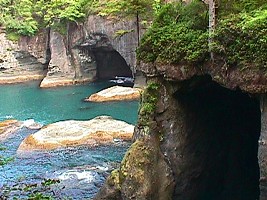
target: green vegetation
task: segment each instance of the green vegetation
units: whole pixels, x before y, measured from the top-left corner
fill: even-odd
[[[15,200],[18,199],[39,200],[50,200],[57,199],[56,196],[56,190],[51,187],[52,186],[59,183],[60,182],[59,180],[51,179],[45,179],[39,184],[35,183],[33,184],[29,183],[19,182],[14,185],[9,186],[5,185],[1,188],[0,195],[0,199],[9,199],[11,198]],[[4,157],[0,155],[0,167],[2,167],[6,165],[14,160],[14,158],[10,157]],[[6,150],[6,148],[1,145],[0,146],[0,152]],[[19,192],[20,198],[16,197]],[[60,189],[59,187],[58,190]]]
[[[82,10],[86,4],[93,0],[48,0],[50,1],[42,0],[0,0],[0,24],[6,27],[8,33],[14,33],[20,35],[24,35],[31,36],[35,34],[39,29],[46,27],[56,27],[61,26],[71,21],[77,22],[85,16],[85,10]]]
[[[160,86],[158,83],[152,82],[150,83],[149,83],[142,95],[142,99],[141,106],[139,110],[140,117],[139,124],[145,126],[147,126],[151,115],[153,114],[156,108],[159,96],[159,95],[158,91]]]
[[[245,11],[241,12],[237,14],[232,14],[227,17],[220,20],[215,33],[214,38],[213,51],[219,56],[223,58],[225,63],[230,67],[235,66],[239,67],[242,69],[249,67],[263,68],[267,69],[267,11],[266,7],[261,7],[257,9],[249,12]]]
[[[126,34],[135,31],[131,29],[132,30],[124,30],[120,29],[122,30],[117,30],[114,35],[113,37],[115,38],[119,38]]]
[[[170,3],[163,6],[158,12],[153,24],[141,40],[141,44],[138,50],[138,59],[147,62],[152,62],[168,64],[180,64],[190,66],[201,66],[211,60],[211,53],[214,53],[216,61],[221,61],[229,67],[233,66],[237,66],[242,69],[249,67],[266,68],[267,64],[267,2],[264,0],[235,0],[231,1],[225,0],[221,0],[217,5],[216,25],[214,33],[209,37],[208,20],[208,6],[199,0],[194,0],[191,4],[175,3]],[[212,41],[209,46],[209,39]]]
[[[14,160],[14,158],[10,157],[3,157],[0,153],[0,166],[3,166]],[[6,150],[6,148],[1,145],[0,146],[0,152]]]
[[[125,18],[130,17],[130,18],[138,16],[142,17],[142,21],[143,20],[147,18],[151,18],[154,12],[157,12],[161,6],[163,1],[161,0],[98,0],[95,1],[91,1],[93,2],[87,4],[87,11],[89,12],[93,12],[101,16],[105,16],[116,18],[123,17]]]
[[[185,62],[202,62],[208,53],[208,44],[207,40],[208,38],[207,25],[208,27],[207,9],[205,5],[198,1],[192,1],[194,2],[185,6],[183,3],[169,4],[164,5],[159,12],[152,26],[144,36],[142,39],[140,48],[138,50],[138,58],[146,62],[172,63]]]
[[[119,173],[119,184],[122,184],[125,180],[126,178],[130,179],[135,182],[140,184],[143,182],[145,174],[145,168],[146,168],[154,162],[152,162],[154,158],[155,157],[151,156],[152,153],[152,149],[142,140],[137,140],[132,144],[130,148],[126,153],[121,163],[121,165]],[[134,174],[132,170],[132,169],[134,169]]]
[[[61,32],[62,33],[66,32],[66,27],[69,22],[78,22],[84,18],[87,14],[95,14],[107,17],[137,17],[138,24],[139,26],[139,16],[144,19],[149,16],[151,17],[156,10],[160,8],[161,0],[88,0],[17,0],[0,0],[0,25],[6,27],[8,33],[18,35],[32,36],[37,33],[41,29],[47,27],[52,27]],[[18,39],[14,35],[10,35],[13,40]]]
[[[25,183],[18,183],[13,186],[7,186],[3,187],[1,192],[0,193],[0,199],[7,199],[14,198],[12,199],[42,200],[49,200],[58,199],[57,195],[57,190],[60,190],[60,188],[53,187],[53,185],[57,184],[61,181],[57,180],[51,179],[44,179],[40,184],[34,183],[35,184]],[[19,194],[20,197],[15,197]]]

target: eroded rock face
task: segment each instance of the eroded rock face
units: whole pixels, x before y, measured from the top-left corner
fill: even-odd
[[[142,63],[141,63],[139,70],[143,71],[146,75],[148,77],[163,76],[165,80],[172,81],[180,81],[187,80],[195,76],[200,76],[208,74],[211,76],[214,81],[230,89],[234,90],[239,88],[243,91],[253,94],[257,93],[267,93],[267,78],[266,73],[264,69],[256,68],[253,67],[244,69],[236,67],[237,68],[228,68],[221,63],[216,65],[213,65],[208,63],[200,69],[200,67],[190,66],[186,64],[181,64],[177,65],[171,64]]]
[[[121,76],[132,77],[135,71],[136,61],[137,37],[136,25],[134,20],[118,20],[114,21],[97,16],[89,16],[83,24],[69,23],[66,28],[67,34],[63,35],[52,29],[43,29],[35,37],[21,37],[18,44],[12,42],[5,39],[5,35],[1,33],[1,40],[3,48],[0,48],[0,65],[1,71],[10,68],[15,68],[22,65],[25,67],[2,75],[9,78],[5,80],[0,83],[19,82],[30,80],[30,75],[41,75],[38,79],[45,77],[40,86],[43,87],[50,87],[75,84],[94,81],[97,79],[111,79],[117,76]],[[12,79],[8,76],[15,76],[16,73],[28,71],[32,72],[29,76],[20,78],[18,77]],[[24,54],[20,57],[24,61],[21,63],[13,53]],[[41,68],[42,74],[38,73]],[[126,34],[121,34],[122,31]]]
[[[134,137],[137,141],[141,141],[139,148],[146,149],[151,145],[158,150],[162,157],[165,168],[169,169],[170,174],[155,167],[151,167],[149,172],[144,168],[138,168],[138,162],[155,155],[150,151],[143,155],[139,155],[137,161],[127,153],[118,172],[119,179],[115,179],[113,174],[107,180],[103,188],[94,199],[108,199],[108,194],[114,192],[114,185],[119,181],[119,187],[115,187],[120,199],[162,199],[203,199],[228,199],[232,200],[239,199],[259,199],[260,189],[259,185],[260,173],[258,161],[258,142],[261,130],[261,117],[259,100],[254,97],[240,91],[232,91],[221,86],[215,82],[208,76],[199,76],[185,81],[167,81],[159,77],[150,78],[149,81],[156,82],[158,87],[149,87],[155,89],[142,100],[138,123],[135,130]],[[162,185],[154,184],[155,191],[160,191],[156,197],[145,192],[146,186],[151,184],[154,175],[166,177],[166,182],[170,186],[168,190],[160,190]],[[128,189],[123,187],[125,177],[123,176],[125,163],[129,163],[126,175]],[[127,194],[138,194],[142,184],[143,197]],[[131,173],[145,174],[139,178]],[[157,97],[157,101],[153,101],[147,96]],[[149,161],[147,166],[153,166],[153,161]]]
[[[51,58],[51,54],[49,46],[50,35],[49,34],[50,30],[48,29],[42,29],[41,31],[34,36],[31,37],[27,36],[23,36],[18,40],[19,50],[22,51],[27,52],[37,59],[37,61],[45,65],[47,65],[49,62]]]
[[[4,84],[17,83],[34,80],[42,80],[45,76],[45,66],[36,58],[24,49],[21,49],[19,44],[17,42],[13,42],[7,39],[5,31],[0,31],[0,84]]]
[[[88,121],[76,121],[74,120],[62,121],[51,124],[44,127],[39,131],[35,133],[30,135],[22,141],[18,149],[19,152],[23,151],[40,150],[46,150],[64,147],[82,145],[93,145],[113,142],[113,139],[131,140],[134,129],[134,126],[122,121],[116,120],[108,116],[100,116]]]
[[[131,100],[136,100],[140,98],[141,89],[128,87],[117,86],[113,86],[113,87],[108,88],[101,91],[97,93],[93,94],[89,97],[84,100],[86,101],[99,102],[112,101]]]
[[[9,40],[6,37],[5,31],[0,29],[0,67],[1,71],[5,69],[14,68],[16,68],[17,67],[19,63],[18,62],[13,54],[13,50],[14,51],[18,50],[18,46],[16,43]]]
[[[125,60],[128,65],[133,69],[134,66],[136,66],[136,57],[135,50],[138,45],[137,34],[135,21],[127,19],[128,20],[109,20],[99,16],[90,15],[87,19],[84,24],[78,27],[74,27],[76,31],[72,33],[72,44],[76,44],[82,38],[84,42],[88,38],[92,38],[91,44],[98,44],[97,48],[99,47],[111,50],[111,48],[118,52]],[[101,44],[95,42],[99,39],[94,37],[95,33],[97,35],[104,34],[107,40],[103,44],[103,40],[100,40],[103,45],[99,45]],[[128,33],[122,35],[118,34],[121,30],[128,32]]]

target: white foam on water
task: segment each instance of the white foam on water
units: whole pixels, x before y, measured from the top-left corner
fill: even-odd
[[[15,118],[11,115],[7,115],[3,118],[10,119],[12,119]]]
[[[25,127],[31,129],[40,129],[42,126],[42,124],[35,122],[34,119],[28,119],[24,121],[23,122],[22,127]]]
[[[63,180],[75,179],[80,180],[86,180],[86,182],[93,182],[95,180],[94,175],[96,174],[90,171],[83,171],[79,172],[79,171],[70,170],[68,171],[67,171],[58,176],[58,179]]]
[[[35,123],[34,119],[28,119],[24,121],[23,120],[23,125],[27,127],[27,126],[31,126],[31,125],[35,124]]]

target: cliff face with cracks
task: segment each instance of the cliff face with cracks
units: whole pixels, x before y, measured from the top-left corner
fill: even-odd
[[[135,129],[134,138],[134,143],[126,154],[120,167],[117,171],[113,172],[94,199],[206,199],[245,199],[249,200],[256,199],[266,200],[266,170],[267,151],[266,138],[266,79],[262,71],[249,69],[242,70],[234,69],[228,70],[219,65],[200,69],[185,65],[179,65],[141,64],[141,69],[147,76],[148,87],[143,94],[139,115],[138,124]]]
[[[137,34],[135,22],[130,20],[125,21],[121,20],[117,21],[105,19],[98,16],[89,16],[82,24],[70,23],[66,28],[66,33],[60,34],[58,30],[50,29],[45,29],[41,31],[34,37],[21,37],[16,48],[16,52],[25,53],[26,56],[31,57],[42,67],[44,74],[47,70],[46,76],[41,83],[40,87],[49,87],[93,81],[99,79],[111,79],[117,76],[125,76],[132,77],[135,72],[136,60],[135,50],[137,46]],[[16,57],[12,60],[16,61]]]
[[[49,87],[54,85],[67,84],[71,84],[79,82],[93,81],[97,79],[110,79],[116,76],[132,76],[136,64],[135,61],[135,50],[137,46],[136,37],[135,25],[133,21],[128,22],[124,21],[116,21],[116,22],[96,16],[89,16],[83,24],[68,24],[67,33],[65,37],[61,35],[53,30],[50,31],[50,41],[51,59],[49,63],[47,76],[41,84],[41,87]],[[129,31],[127,34],[119,36],[115,34],[121,30],[125,30]]]

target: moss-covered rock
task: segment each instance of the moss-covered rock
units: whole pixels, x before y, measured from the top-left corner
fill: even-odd
[[[143,138],[142,140],[138,140],[133,144],[127,152],[122,162],[119,170],[113,171],[106,181],[105,185],[101,189],[95,198],[95,200],[114,199],[118,200],[121,199],[129,199],[144,200],[148,199],[159,200],[166,200],[171,199],[172,194],[173,190],[173,180],[170,169],[165,160],[163,155],[160,150],[158,142],[151,138]],[[158,173],[160,171],[163,173]]]

